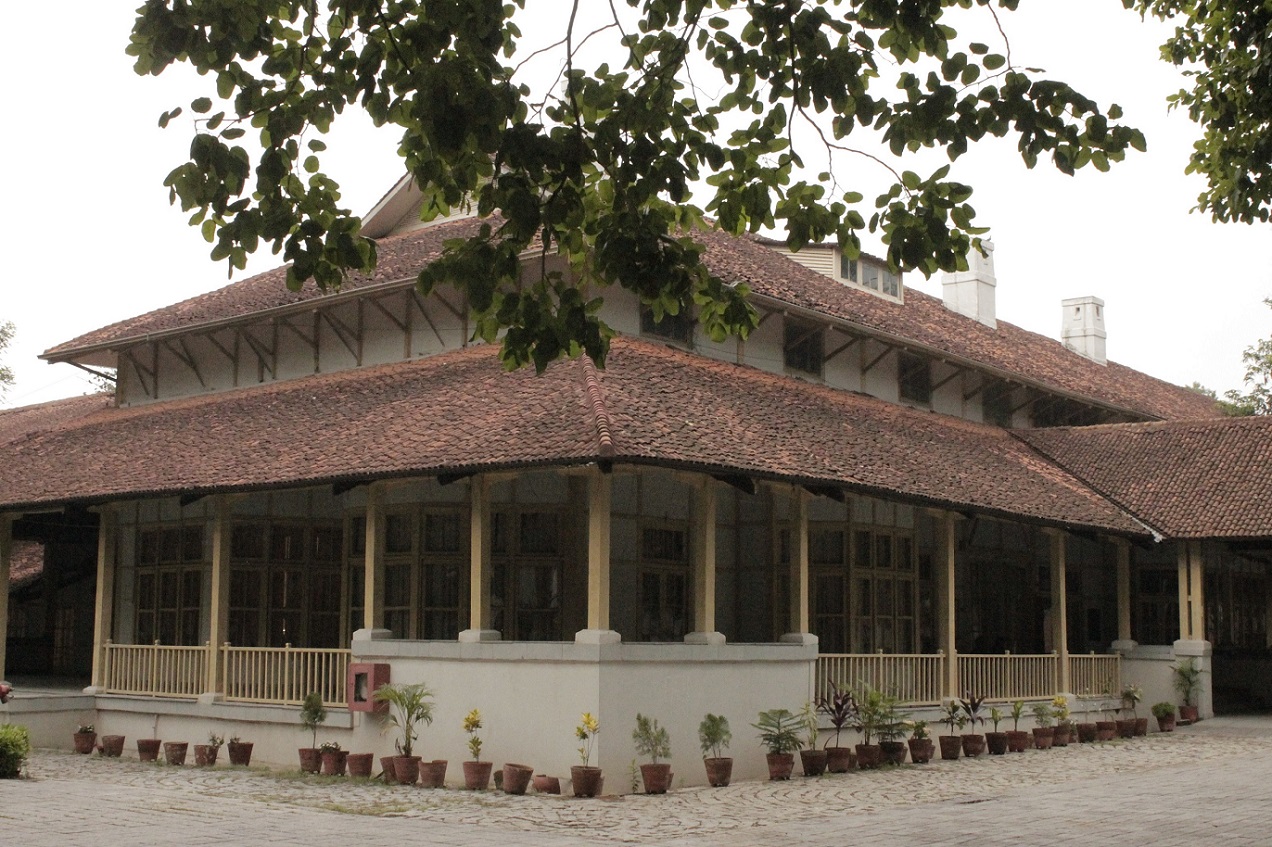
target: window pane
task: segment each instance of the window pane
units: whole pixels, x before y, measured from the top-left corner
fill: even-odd
[[[873,567],[872,548],[872,534],[867,531],[855,531],[854,536],[854,564],[856,568],[868,569]]]
[[[350,519],[349,525],[350,527],[350,542],[349,547],[351,555],[365,555],[365,533],[366,525],[364,516],[358,516]]]
[[[182,559],[187,562],[201,562],[205,560],[203,553],[203,526],[198,524],[193,526],[186,526],[182,528]]]
[[[301,526],[284,524],[275,524],[270,527],[271,537],[271,557],[273,561],[303,561],[305,550],[305,528]]]
[[[409,606],[410,600],[410,586],[411,564],[407,563],[385,565],[385,606],[400,607]]]
[[[875,537],[876,546],[875,567],[885,569],[892,567],[892,538],[890,535],[882,534]]]
[[[684,530],[649,527],[645,527],[642,532],[642,558],[647,561],[662,561],[678,563],[683,563],[687,561],[687,547],[686,534]]]
[[[326,562],[338,562],[341,556],[342,534],[341,529],[334,527],[318,527],[313,530],[313,551],[315,561]]]
[[[138,533],[138,543],[137,558],[138,564],[155,564],[159,563],[160,539],[159,530],[145,530]]]
[[[641,305],[641,334],[648,335],[687,344],[692,343],[694,323],[691,308],[681,308],[677,315],[664,312],[660,321],[656,320],[653,309],[649,306]]]
[[[392,514],[386,516],[385,525],[385,549],[387,553],[409,553],[414,549],[413,534],[413,521],[411,515],[403,514]]]
[[[182,539],[180,527],[166,527],[161,532],[161,561],[167,563],[176,563],[181,561],[182,547]]]
[[[556,513],[534,512],[522,514],[520,520],[520,553],[529,555],[556,554],[558,545],[558,517]]]
[[[232,527],[231,540],[232,556],[237,559],[264,559],[265,544],[264,540],[265,532],[264,524],[237,524]]]
[[[844,532],[840,530],[816,530],[810,532],[809,545],[810,562],[817,564],[844,564]]]
[[[464,541],[461,535],[461,519],[459,513],[431,513],[424,516],[424,551],[435,553],[454,553],[461,552],[464,548]]]

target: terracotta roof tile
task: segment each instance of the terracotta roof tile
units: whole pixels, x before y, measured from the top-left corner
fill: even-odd
[[[1125,425],[1017,431],[1020,438],[1162,533],[1175,538],[1272,538],[1272,416]]]

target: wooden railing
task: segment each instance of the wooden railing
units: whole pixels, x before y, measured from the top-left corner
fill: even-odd
[[[1057,675],[1058,657],[1054,654],[1003,654],[958,655],[958,692],[967,692],[992,700],[1023,700],[1053,697],[1059,690]]]
[[[196,698],[207,686],[207,671],[211,646],[168,646],[157,643],[150,645],[120,645],[108,641],[105,646],[104,667],[104,687],[108,693],[115,693],[188,698]]]
[[[321,694],[325,705],[338,707],[346,705],[346,677],[351,654],[350,650],[294,648],[289,645],[279,648],[214,647],[210,645],[187,647],[159,645],[123,645],[106,642],[104,662],[104,687],[108,693],[180,698],[196,698],[207,691],[209,662],[220,662],[220,691],[228,701],[295,705],[301,703],[306,694],[315,690]]]
[[[817,696],[829,694],[832,682],[842,688],[854,689],[864,682],[911,704],[935,704],[941,701],[945,659],[941,654],[845,654],[825,655],[819,656]]]
[[[1109,691],[1115,695],[1122,690],[1121,673],[1121,656],[1116,654],[1112,655],[1100,655],[1092,653],[1083,655],[1069,655],[1071,693],[1081,697],[1099,696]]]
[[[227,701],[285,704],[300,704],[308,693],[315,691],[320,693],[326,706],[342,706],[346,704],[346,679],[351,650],[294,648],[289,645],[279,648],[234,647],[227,644],[221,649],[223,690]]]

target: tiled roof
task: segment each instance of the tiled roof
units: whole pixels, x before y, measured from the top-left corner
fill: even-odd
[[[1074,428],[1017,431],[1016,435],[1167,536],[1181,538],[1272,538],[1272,416]]]
[[[1068,350],[1057,341],[1000,321],[996,330],[947,309],[936,298],[908,289],[904,305],[840,284],[773,251],[754,238],[735,238],[722,233],[703,231],[697,235],[708,247],[704,258],[713,272],[729,282],[746,282],[757,294],[853,323],[859,327],[909,341],[940,354],[979,363],[1008,375],[1101,403],[1164,419],[1213,417],[1217,414],[1214,403],[1202,396],[1112,362],[1103,367]],[[254,312],[313,300],[325,296],[310,283],[293,293],[284,286],[285,270],[280,268],[156,311],[99,329],[45,351],[46,358],[71,359],[80,351],[159,333],[247,316]],[[472,218],[448,222],[378,241],[379,264],[371,277],[354,276],[346,283],[345,290],[414,279],[420,268],[439,255],[445,240],[467,236],[484,222]]]
[[[619,337],[603,372],[582,361],[554,363],[543,375],[502,371],[494,347],[480,346],[417,360],[124,409],[102,409],[31,432],[0,447],[0,508],[192,492],[205,493],[336,481],[609,460],[741,474],[800,484],[831,485],[923,503],[1031,519],[1048,524],[1144,534],[1136,523],[1005,431],[639,341]]]

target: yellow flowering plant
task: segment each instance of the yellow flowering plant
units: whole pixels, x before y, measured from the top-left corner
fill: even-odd
[[[1052,713],[1054,718],[1058,721],[1066,721],[1070,715],[1067,700],[1063,695],[1056,695],[1052,701]]]
[[[470,753],[474,761],[480,760],[482,741],[476,730],[482,729],[482,720],[479,710],[475,708],[463,718],[463,728],[469,737],[467,742]]]
[[[585,767],[590,765],[590,756],[596,736],[599,731],[599,720],[589,712],[582,713],[580,724],[576,727],[575,734],[581,745],[578,749],[582,763]]]

